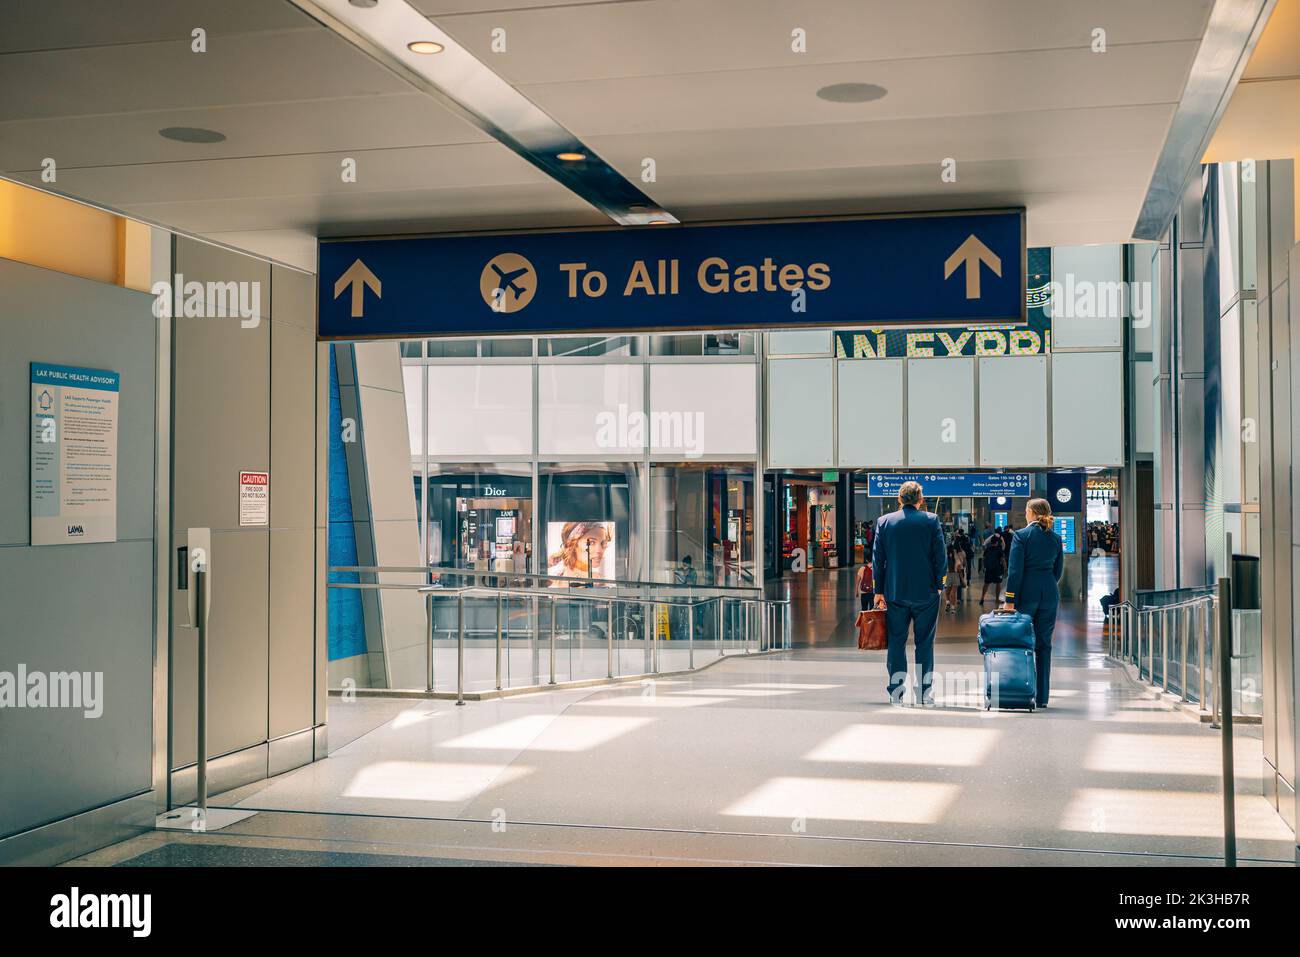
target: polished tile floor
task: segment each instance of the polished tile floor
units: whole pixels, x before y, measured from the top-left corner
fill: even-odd
[[[152,834],[90,855],[77,863],[149,862],[148,853],[175,843],[212,845],[226,850],[194,863],[212,863],[250,848],[323,854],[358,865],[399,854],[418,864],[454,860],[561,864],[728,863],[823,864],[1212,864],[1222,849],[1218,735],[1191,716],[1174,710],[1100,655],[1100,613],[1064,605],[1049,711],[986,713],[980,705],[981,663],[973,642],[977,605],[946,619],[938,654],[939,708],[890,707],[885,697],[883,653],[855,650],[850,572],[814,574],[792,587],[799,644],[792,652],[725,661],[695,675],[619,686],[556,691],[456,706],[450,701],[330,698],[331,758],[221,796],[212,803],[260,810],[254,818],[209,835]],[[1250,862],[1294,862],[1294,838],[1261,795],[1259,736],[1246,727],[1237,739],[1239,853]]]

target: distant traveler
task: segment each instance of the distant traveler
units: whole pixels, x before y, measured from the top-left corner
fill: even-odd
[[[955,542],[947,547],[946,554],[948,569],[944,577],[945,601],[945,612],[956,614],[956,604],[959,600],[959,593],[962,583],[962,566],[964,562],[964,553]]]
[[[679,585],[695,585],[697,581],[697,573],[693,565],[693,559],[690,554],[686,554],[681,560],[675,572],[675,583]]]
[[[1050,687],[1051,644],[1056,621],[1059,599],[1059,582],[1063,572],[1063,546],[1061,538],[1053,531],[1051,505],[1044,499],[1030,499],[1026,507],[1026,526],[1014,533],[1010,551],[1005,610],[1017,610],[1031,616],[1033,624],[1037,673],[1037,705],[1044,708],[1048,702]]]
[[[869,554],[859,573],[856,581],[856,585],[860,598],[860,611],[867,611],[871,609],[874,598],[874,579],[871,556]]]
[[[909,622],[912,626],[915,645],[914,655],[919,676],[917,699],[922,705],[933,705],[933,647],[940,605],[940,591],[947,568],[942,528],[936,515],[925,511],[922,487],[917,482],[907,481],[899,489],[900,510],[881,517],[877,522],[873,559],[877,608],[885,608],[888,637],[887,668],[887,690],[891,704],[901,705],[907,682],[906,642]]]
[[[984,582],[979,603],[983,605],[990,584],[994,587],[994,604],[1000,604],[1003,578],[1005,574],[1005,562],[1006,552],[1003,536],[997,532],[993,532],[985,538],[983,550],[983,572]]]

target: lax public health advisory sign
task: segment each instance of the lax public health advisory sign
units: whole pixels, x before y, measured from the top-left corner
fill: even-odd
[[[32,545],[116,541],[118,413],[120,377],[116,372],[35,362],[31,366],[30,532]]]
[[[322,339],[472,335],[866,326],[925,323],[1024,322],[1026,309],[1024,211],[1014,210],[804,222],[329,242],[320,244],[318,334]]]

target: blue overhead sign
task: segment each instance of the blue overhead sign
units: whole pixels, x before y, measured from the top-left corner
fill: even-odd
[[[868,493],[869,497],[896,498],[901,485],[908,481],[920,482],[924,495],[930,499],[937,497],[973,497],[996,496],[1024,497],[1030,495],[1030,474],[1025,473],[868,473]]]
[[[1026,305],[1024,215],[1017,210],[806,222],[327,242],[319,246],[318,335],[325,339],[708,329],[792,328],[802,326],[869,327],[924,323],[1024,322]]]

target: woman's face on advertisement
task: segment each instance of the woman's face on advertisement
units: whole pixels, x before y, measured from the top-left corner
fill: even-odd
[[[578,540],[577,545],[577,557],[578,567],[584,571],[589,568],[599,568],[603,565],[606,542],[604,536],[598,533],[592,533]]]

